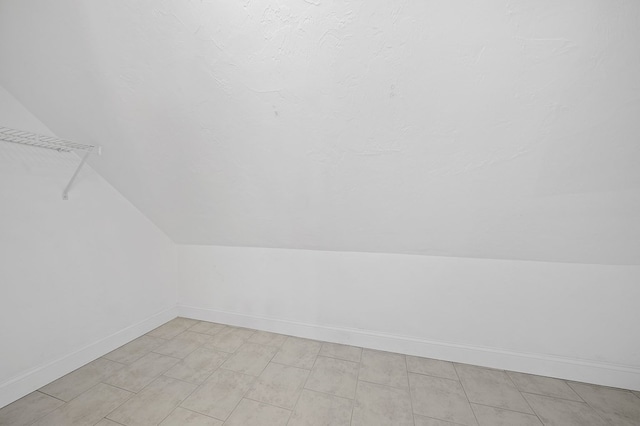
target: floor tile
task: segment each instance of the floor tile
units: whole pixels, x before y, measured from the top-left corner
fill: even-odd
[[[103,419],[94,426],[123,426],[119,424],[108,419],[105,418]]]
[[[255,378],[254,377],[228,370],[218,369],[195,391],[181,404],[181,407],[222,420],[226,420],[243,396],[251,386]]]
[[[35,421],[43,417],[64,404],[64,402],[45,394],[36,391],[31,393],[16,401],[0,409],[0,426],[23,426],[30,425]]]
[[[208,322],[198,322],[188,329],[190,331],[205,334],[212,335],[216,334],[226,328],[226,326],[221,324]]]
[[[542,422],[546,426],[605,426],[607,423],[590,407],[585,403],[553,398],[538,395],[523,393],[524,396]]]
[[[141,390],[159,376],[179,362],[178,359],[154,353],[149,353],[135,362],[119,370],[103,382],[133,392],[137,392]]]
[[[407,368],[409,372],[433,376],[454,380],[459,380],[452,362],[443,361],[406,355],[407,364]]]
[[[276,353],[278,349],[274,347],[262,345],[254,343],[244,343],[241,347],[222,364],[222,368],[227,369],[254,376],[258,376],[264,369]]]
[[[222,426],[224,422],[192,411],[178,407],[158,426]]]
[[[171,339],[196,324],[199,321],[179,317],[172,320],[153,330],[147,334],[148,336],[157,337],[165,339]]]
[[[144,335],[103,356],[103,358],[109,359],[109,360],[125,364],[129,364],[134,362],[155,349],[165,343],[165,339]]]
[[[253,334],[249,340],[249,342],[265,345],[277,347],[281,347],[286,340],[288,336],[280,334],[272,333],[264,331],[258,331],[254,334]]]
[[[459,426],[457,424],[441,420],[435,419],[414,414],[415,426]],[[515,426],[517,425],[512,425]]]
[[[253,384],[246,397],[250,399],[288,409],[293,409],[309,374],[309,371],[295,367],[274,363],[270,363],[258,378]]]
[[[462,425],[475,426],[477,423],[469,402],[459,381],[418,374],[410,373],[409,376],[412,404],[414,413],[437,419],[456,423]]]
[[[355,398],[355,393],[357,382],[359,365],[354,362],[333,358],[319,356],[317,359],[305,386],[305,388],[338,396],[351,399]]]
[[[187,330],[177,335],[174,339],[184,340],[194,342],[203,345],[211,341],[212,339],[212,335],[208,334],[195,332],[190,330]]]
[[[359,379],[365,381],[390,386],[402,388],[408,388],[408,380],[406,363],[404,355],[392,353],[364,349],[363,352],[360,366]]]
[[[217,351],[201,347],[197,349],[190,354],[166,372],[163,375],[185,381],[198,384],[203,383],[227,358],[229,354],[221,351]]]
[[[350,400],[305,389],[301,394],[291,418],[287,426],[350,426],[353,402]]]
[[[125,426],[155,426],[171,413],[178,405],[194,391],[197,385],[191,384],[166,377],[161,376],[146,387],[136,395],[131,398],[106,417]]]
[[[273,361],[278,363],[306,369],[311,369],[319,352],[321,347],[321,342],[293,337],[288,337],[274,358]]]
[[[47,385],[41,388],[40,391],[54,397],[65,401],[69,401],[107,378],[126,365],[102,358],[99,358]]]
[[[187,339],[180,339],[178,334],[178,336],[168,341],[154,350],[153,352],[164,355],[169,356],[176,358],[184,358],[196,349],[202,345],[198,342],[193,340]]]
[[[553,378],[507,371],[507,373],[519,390],[523,392],[542,395],[556,398],[567,399],[582,402],[582,400],[569,386],[565,381]]]
[[[497,408],[474,404],[471,404],[480,426],[543,426],[538,417],[532,414],[528,414],[505,410]]]
[[[37,426],[93,426],[108,414],[129,399],[133,394],[129,392],[115,387],[101,383],[82,394],[70,402],[62,406],[41,419],[33,425]]]
[[[232,327],[227,327],[215,335],[211,336],[211,340],[204,345],[208,349],[220,350],[226,352],[233,353],[255,333],[251,330]]]
[[[409,392],[406,390],[361,381],[358,384],[353,412],[353,416],[351,426],[412,426],[414,425]]]
[[[529,406],[515,386],[504,371],[462,364],[455,365],[460,380],[470,402],[529,414],[533,414]]]
[[[224,426],[286,426],[291,413],[291,411],[247,399],[243,399],[226,422]]]
[[[362,350],[363,349],[358,347],[345,345],[332,343],[322,343],[322,346],[319,355],[324,356],[341,359],[348,361],[356,362],[360,362],[361,358]]]
[[[571,386],[587,404],[591,406],[602,418],[616,425],[633,426],[640,425],[640,400],[629,391],[587,384],[570,382]]]

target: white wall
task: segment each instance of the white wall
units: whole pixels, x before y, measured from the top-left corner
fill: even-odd
[[[0,3],[0,82],[60,137],[96,140],[108,149],[95,169],[178,243],[376,252],[612,264],[640,264],[640,112],[639,1],[604,0],[466,1],[444,0],[369,0],[159,1],[7,0]]]
[[[84,168],[70,192],[68,201],[62,201],[62,191],[80,160],[74,155],[0,142],[0,407],[99,356],[169,319],[176,299],[175,245],[129,202],[89,167]],[[0,125],[48,134],[48,129],[0,86]]]
[[[213,320],[315,338],[437,358],[640,390],[640,345],[636,325],[640,323],[640,266],[613,266],[383,254],[178,245],[182,289],[181,314],[205,320]]]

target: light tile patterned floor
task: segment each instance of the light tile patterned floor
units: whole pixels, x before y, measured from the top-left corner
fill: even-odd
[[[32,393],[0,410],[0,426],[119,426],[222,426],[361,426],[455,426],[541,426],[640,425],[640,393],[548,378],[315,341],[182,318],[178,318]]]

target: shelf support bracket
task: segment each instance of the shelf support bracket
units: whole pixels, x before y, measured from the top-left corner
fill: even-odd
[[[63,200],[68,200],[68,193],[73,183],[92,151],[93,150],[87,150],[82,156],[81,161],[64,190],[62,196]]]

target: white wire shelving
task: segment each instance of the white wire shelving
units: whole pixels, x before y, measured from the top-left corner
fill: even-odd
[[[72,176],[69,182],[64,189],[62,196],[64,200],[68,200],[68,192],[81,169],[92,152],[97,150],[100,154],[100,147],[95,145],[83,144],[70,141],[49,136],[41,135],[21,130],[0,126],[0,141],[25,145],[54,150],[61,152],[80,152],[81,161]]]

